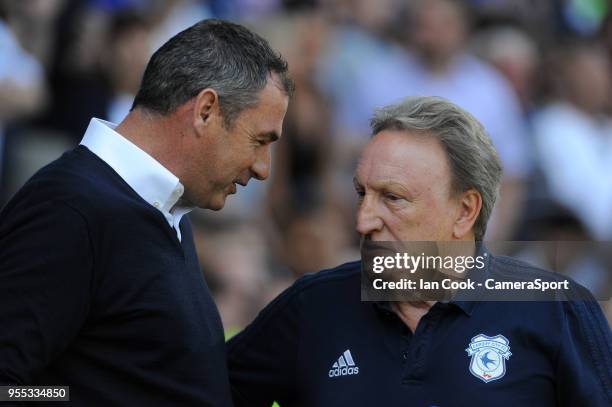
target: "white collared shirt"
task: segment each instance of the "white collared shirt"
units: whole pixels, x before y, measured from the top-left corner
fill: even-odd
[[[181,241],[181,234],[179,224],[182,217],[194,208],[175,206],[184,193],[184,188],[178,178],[151,156],[114,130],[118,125],[93,117],[80,144],[86,147],[104,161],[143,199],[162,213],[171,227],[175,229],[179,241]]]

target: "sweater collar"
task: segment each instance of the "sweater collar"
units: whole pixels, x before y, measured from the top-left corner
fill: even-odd
[[[142,198],[161,212],[172,227],[176,229],[179,234],[178,223],[181,217],[194,208],[188,207],[181,207],[176,205],[184,193],[184,187],[176,176],[146,152],[115,131],[116,124],[93,117],[80,144],[86,147],[104,161]]]

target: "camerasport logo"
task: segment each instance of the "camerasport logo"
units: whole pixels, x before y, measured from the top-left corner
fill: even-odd
[[[330,378],[335,377],[343,376],[356,375],[359,373],[359,368],[356,364],[352,356],[351,352],[347,349],[340,356],[337,361],[334,362],[331,369],[329,370],[328,374]]]

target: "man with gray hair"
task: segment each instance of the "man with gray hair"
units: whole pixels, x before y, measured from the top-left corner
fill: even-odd
[[[450,300],[362,301],[362,270],[369,268],[362,252],[362,262],[347,263],[336,268],[303,277],[265,308],[251,325],[228,343],[230,382],[235,406],[266,407],[275,399],[283,406],[461,406],[478,405],[513,406],[609,406],[612,401],[612,335],[597,302],[581,287],[572,282],[572,289],[588,300],[559,302],[477,301],[457,289]],[[473,264],[466,277],[526,279],[535,277],[555,281],[551,274],[509,258],[494,256],[477,242],[482,240],[496,198],[502,172],[499,159],[485,130],[470,114],[444,99],[418,96],[378,110],[371,121],[374,136],[361,154],[354,181],[358,202],[356,227],[365,242],[431,242],[464,243],[476,249],[470,253],[482,258],[481,271]]]
[[[200,270],[187,213],[195,207],[220,210],[228,194],[236,193],[236,184],[245,185],[252,178],[267,179],[270,166],[270,144],[279,138],[293,85],[287,75],[287,64],[264,39],[238,24],[217,20],[204,20],[174,36],[151,56],[130,114],[118,125],[93,118],[80,145],[34,175],[0,213],[0,386],[56,385],[69,386],[70,406],[231,406],[222,322]],[[13,394],[21,395],[33,394],[27,389]]]

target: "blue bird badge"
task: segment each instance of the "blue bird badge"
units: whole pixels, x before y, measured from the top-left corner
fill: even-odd
[[[472,339],[466,351],[471,358],[469,370],[474,375],[486,383],[500,379],[505,375],[506,371],[505,361],[509,359],[512,354],[510,351],[509,340],[502,335],[498,335],[491,337],[483,334],[479,334]]]

